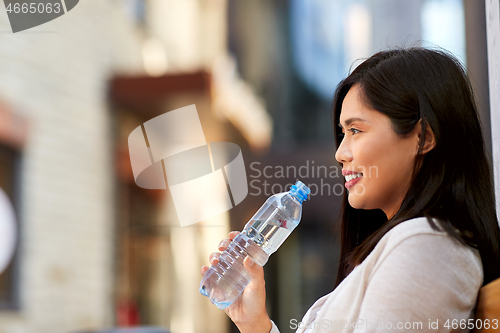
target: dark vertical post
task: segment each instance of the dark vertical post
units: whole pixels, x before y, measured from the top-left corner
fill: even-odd
[[[490,108],[489,97],[487,40],[486,33],[486,24],[485,1],[463,0],[465,18],[466,36],[466,48],[467,68],[473,87],[476,99],[480,119],[483,129],[483,134],[485,139],[487,155],[491,158],[491,152],[492,154],[491,135]]]

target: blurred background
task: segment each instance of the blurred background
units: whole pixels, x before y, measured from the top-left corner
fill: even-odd
[[[268,312],[283,333],[290,332],[290,319],[300,320],[310,306],[320,297],[333,290],[339,257],[338,218],[344,182],[335,159],[330,105],[335,87],[361,60],[382,49],[405,46],[439,46],[452,52],[466,65],[474,85],[489,151],[491,144],[485,1],[467,0],[85,0],[60,18],[29,30],[13,34],[4,7],[0,8],[0,186],[8,195],[17,215],[18,240],[14,258],[0,277],[0,333],[68,333],[99,332],[122,327],[156,327],[158,332],[189,333],[238,332],[226,315],[198,292],[201,265],[208,264],[208,257],[230,230],[240,230],[269,195],[286,190],[298,178],[311,187],[312,195],[304,204],[303,221],[265,266]],[[190,104],[196,105],[207,141],[234,142],[242,149],[250,189],[247,198],[234,209],[208,220],[181,229],[169,190],[144,190],[134,183],[126,139],[133,129],[155,116]]]

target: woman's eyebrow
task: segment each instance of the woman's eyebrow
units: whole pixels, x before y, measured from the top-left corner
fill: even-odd
[[[353,118],[350,118],[345,121],[345,125],[348,126],[355,121],[357,121],[369,123],[369,122],[363,119],[355,117],[351,117]],[[342,128],[344,127],[339,122],[338,126]]]

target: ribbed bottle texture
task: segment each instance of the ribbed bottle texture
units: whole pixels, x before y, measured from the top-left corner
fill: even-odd
[[[204,275],[200,284],[200,293],[206,296],[220,309],[224,309],[237,299],[251,280],[251,276],[245,269],[242,262],[248,255],[255,262],[263,266],[267,261],[270,255],[275,252],[300,222],[302,207],[302,203],[307,197],[311,190],[299,180],[289,191],[271,196],[246,225],[243,231],[233,240],[225,251],[220,256],[218,264],[210,268]]]

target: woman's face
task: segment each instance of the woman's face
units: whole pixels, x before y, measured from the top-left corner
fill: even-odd
[[[418,130],[420,126],[416,126],[413,132],[405,138],[401,138],[393,131],[389,117],[366,106],[361,98],[359,85],[357,84],[351,87],[343,102],[340,117],[340,123],[344,137],[334,157],[342,164],[344,178],[347,170],[355,173],[362,173],[361,177],[345,183],[347,187],[354,183],[348,190],[348,199],[351,206],[357,209],[383,209],[389,220],[396,213],[403,200],[410,183],[411,174],[417,152],[419,136]]]

